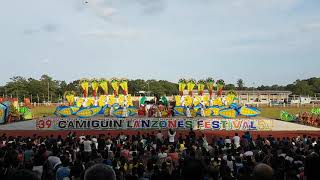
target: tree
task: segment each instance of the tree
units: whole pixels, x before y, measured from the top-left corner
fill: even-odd
[[[314,94],[313,87],[308,84],[308,81],[304,80],[300,81],[301,80],[297,80],[294,84],[295,84],[295,87],[293,89],[293,93],[299,95],[309,95],[313,96]]]
[[[138,79],[134,80],[129,80],[128,82],[128,86],[129,94],[132,94],[133,95],[139,91],[148,91],[148,87],[146,86],[148,86],[145,80],[141,79]]]
[[[236,88],[237,87],[233,84],[229,84],[225,85],[224,89],[227,90],[235,90]]]
[[[237,82],[238,91],[239,90],[243,90],[244,88],[244,81],[242,79],[238,79]]]

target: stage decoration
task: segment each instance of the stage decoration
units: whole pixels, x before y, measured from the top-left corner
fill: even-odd
[[[204,91],[206,82],[203,80],[199,80],[197,85],[198,87],[198,93],[201,97],[202,96]]]
[[[73,91],[66,91],[64,94],[64,96],[67,101],[69,105],[69,106],[73,106],[75,101],[74,100],[75,96],[75,92]]]
[[[104,79],[100,79],[99,81],[95,79],[91,80],[83,79],[80,82],[81,89],[83,90],[83,97],[76,97],[73,91],[69,91],[65,92],[65,97],[68,103],[68,105],[56,107],[55,115],[62,117],[66,117],[73,116],[80,118],[88,118],[99,115],[109,117],[124,118],[134,116],[136,116],[138,112],[138,108],[133,105],[133,101],[132,97],[128,92],[128,79],[120,79],[114,78],[110,80],[110,84],[114,91],[113,95],[108,95],[108,80]],[[88,95],[89,81],[93,92],[93,97]],[[100,86],[104,94],[98,97],[97,93]],[[119,94],[119,89],[121,86],[123,94]]]
[[[286,111],[281,111],[280,114],[280,120],[285,121],[291,122],[295,120],[296,119],[295,115],[293,115],[289,113]]]
[[[217,92],[220,97],[222,96],[222,92],[225,85],[225,84],[224,80],[221,79],[217,81]]]
[[[80,80],[80,85],[83,91],[83,97],[85,97],[86,98],[88,94],[89,84],[89,80],[85,79],[81,79],[83,80]]]
[[[145,103],[147,99],[146,96],[142,96],[144,97],[141,97],[139,102],[140,106],[145,106]]]
[[[8,101],[2,101],[0,104],[0,124],[3,124],[8,122],[12,122],[26,120],[30,120],[34,117],[33,116],[31,109],[27,106],[19,106],[19,104],[17,100],[14,100],[12,99]]]
[[[112,78],[111,81],[111,85],[113,89],[113,92],[114,96],[117,96],[119,91],[119,80],[116,78]]]
[[[164,105],[167,106],[169,105],[169,103],[168,99],[164,96],[162,96],[159,101],[160,102]]]
[[[320,108],[314,108],[311,110],[311,114],[316,115],[320,115]]]
[[[92,80],[91,81],[91,85],[93,92],[94,99],[96,99],[97,95],[98,87],[99,89],[99,84],[98,80],[94,79]]]
[[[237,104],[238,96],[235,91],[230,91],[224,94],[223,96],[222,91],[225,84],[223,80],[218,80],[216,84],[218,97],[213,97],[214,83],[215,81],[211,78],[197,81],[193,79],[188,80],[182,79],[179,80],[179,94],[172,99],[175,100],[176,106],[172,109],[169,108],[170,101],[168,97],[162,95],[159,99],[159,104],[154,104],[151,102],[147,101],[147,97],[143,96],[136,100],[139,107],[134,106],[133,97],[128,92],[128,79],[123,79],[113,78],[109,81],[114,93],[108,96],[108,81],[105,79],[96,80],[94,79],[90,81],[86,79],[82,79],[80,83],[83,93],[83,97],[76,97],[73,91],[68,91],[64,94],[67,101],[67,105],[57,107],[55,112],[56,116],[65,117],[73,116],[79,118],[90,118],[94,116],[101,116],[119,118],[123,118],[139,116],[144,116],[162,118],[167,118],[173,116],[183,116],[188,118],[209,117],[217,117],[230,119],[234,119],[239,117],[254,117],[261,114],[260,110],[256,108],[244,105]],[[93,96],[89,96],[88,93],[89,81],[93,91]],[[97,97],[97,93],[99,86],[103,90],[104,94]],[[193,89],[197,84],[198,94],[193,95]],[[188,95],[184,95],[183,92],[187,87]],[[204,94],[206,86],[209,92],[208,94]],[[319,111],[314,110],[314,114]],[[118,92],[120,87],[122,91]],[[145,104],[148,102],[148,106]]]
[[[128,94],[128,80],[126,79],[121,79],[120,81],[120,85],[123,91],[123,94],[126,95]]]
[[[191,79],[187,81],[187,87],[189,95],[192,96],[193,94],[193,90],[196,84],[196,80],[192,79]]]
[[[183,96],[183,93],[186,87],[186,83],[187,83],[185,79],[180,79],[178,83],[179,87],[179,92],[180,96]]]
[[[105,79],[103,78],[99,80],[99,84],[104,93],[104,95],[108,95],[108,81]]]
[[[206,82],[206,86],[207,86],[209,93],[211,99],[213,95],[214,84],[214,82],[213,78],[207,78]]]
[[[5,105],[1,104],[0,105],[0,124],[1,124],[5,123],[6,119],[6,111],[7,107]]]
[[[234,103],[235,100],[237,96],[237,93],[233,90],[229,91],[226,95],[226,105],[230,106],[233,102]]]
[[[175,96],[176,105],[174,109],[174,116],[185,116],[189,118],[200,117],[219,117],[231,119],[236,118],[240,116],[249,117],[253,117],[257,116],[261,114],[260,110],[256,108],[248,106],[241,106],[237,104],[238,96],[236,92],[232,90],[228,92],[223,96],[222,92],[225,84],[223,80],[218,80],[216,85],[218,97],[213,97],[214,82],[215,82],[212,78],[208,78],[207,81],[199,80],[198,83],[198,95],[193,95],[192,90],[194,86],[194,81],[187,81],[187,88],[189,92],[189,95],[179,96]],[[204,94],[205,84],[208,90],[209,95]]]

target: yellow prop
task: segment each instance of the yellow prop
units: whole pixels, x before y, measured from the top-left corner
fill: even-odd
[[[234,101],[235,97],[235,95],[227,95],[226,100],[227,105],[231,105]]]
[[[109,98],[109,100],[108,105],[111,106],[114,104],[115,104],[116,101],[114,95],[110,95]]]
[[[76,100],[76,105],[77,107],[81,107],[84,101],[84,99],[82,98],[78,98],[77,102]]]
[[[216,106],[222,106],[223,104],[222,99],[219,97],[213,100],[213,105]]]
[[[127,95],[127,105],[129,106],[133,106],[133,102],[132,97],[131,95]]]
[[[193,102],[193,100],[190,96],[186,96],[185,99],[185,105],[188,106],[192,106]]]
[[[109,94],[108,93],[108,81],[104,79],[100,80],[99,84],[101,88],[104,92],[105,95]]]
[[[189,95],[192,96],[192,92],[196,84],[195,85],[195,80],[189,80],[187,83],[187,88],[189,92]]]
[[[91,82],[91,86],[92,88],[94,93],[94,97],[98,96],[97,95],[97,93],[99,86],[99,85],[98,81],[94,80]]]
[[[89,84],[88,80],[83,80],[80,82],[80,86],[82,87],[84,93],[84,97],[87,97],[88,93]]]
[[[122,81],[121,79],[120,85],[123,90],[125,96],[126,95],[128,94],[128,81],[124,79]]]
[[[181,106],[181,97],[179,96],[175,96],[176,106]]]
[[[202,99],[198,96],[195,96],[193,101],[193,105],[196,106],[200,104],[201,100]]]
[[[116,79],[112,79],[111,81],[111,85],[114,91],[114,95],[117,96],[118,95],[119,87],[119,81]]]
[[[65,97],[70,107],[74,102],[74,95],[72,94],[67,94],[66,97]]]

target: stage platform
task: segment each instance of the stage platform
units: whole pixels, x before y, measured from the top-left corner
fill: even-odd
[[[282,121],[278,120],[262,118],[265,120],[271,120],[272,122],[272,126],[271,130],[266,130],[269,131],[313,131],[317,132],[318,130],[320,137],[320,128],[313,127],[300,124]],[[1,131],[14,130],[38,130],[40,129],[36,129],[36,120],[31,120],[27,121],[24,121],[12,123],[8,124],[0,125],[0,129]],[[217,130],[212,130],[213,131],[219,131]],[[254,131],[258,131],[256,130],[251,130]],[[210,130],[206,130],[206,131],[210,131]],[[258,120],[261,118],[257,119]],[[243,130],[246,131],[248,130]]]
[[[37,120],[31,120],[29,121],[25,121],[8,124],[0,125],[0,134],[5,133],[9,135],[16,135],[14,136],[23,135],[28,135],[30,136],[34,134],[43,135],[58,134],[65,135],[71,131],[75,131],[84,134],[97,135],[102,133],[119,134],[120,132],[124,132],[127,134],[136,134],[138,131],[143,133],[156,131],[160,129],[136,129],[138,130],[130,129],[105,129],[101,130],[97,129],[71,129],[73,130],[67,129],[63,130],[59,129],[41,129],[37,128],[36,123],[37,125]],[[313,127],[299,124],[270,119],[263,118],[263,120],[267,120],[272,122],[272,126],[270,130],[258,131],[260,130],[243,130],[239,129],[235,130],[228,130],[220,129],[222,130],[200,129],[194,129],[198,133],[204,133],[210,135],[210,134],[215,135],[232,135],[233,132],[239,132],[240,134],[246,131],[251,131],[255,135],[266,135],[266,136],[271,134],[277,136],[275,135],[284,136],[282,135],[293,136],[300,135],[304,134],[314,136],[320,136],[320,128]],[[188,129],[177,129],[178,132],[183,134],[188,132]],[[168,129],[161,129],[165,131]],[[194,119],[195,121],[198,119]]]

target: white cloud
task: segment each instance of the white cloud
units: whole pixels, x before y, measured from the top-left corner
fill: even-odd
[[[41,63],[44,64],[49,64],[50,62],[51,61],[47,58],[45,58],[41,60]]]
[[[88,3],[86,3],[95,13],[98,16],[102,18],[109,18],[113,16],[117,11],[116,9],[108,5],[102,0],[88,0]]]
[[[310,23],[303,26],[301,30],[305,32],[320,32],[320,22],[312,22],[314,23]]]
[[[99,30],[94,30],[96,31],[93,31],[82,33],[82,35],[89,36],[94,36],[102,38],[116,38],[133,39],[138,38],[142,36],[141,33],[128,31],[125,31],[111,32]]]

